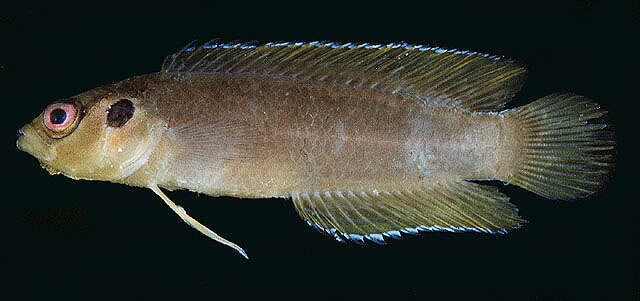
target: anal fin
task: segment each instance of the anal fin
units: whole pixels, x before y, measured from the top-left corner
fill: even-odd
[[[401,233],[410,234],[417,234],[422,231],[431,231],[505,233],[511,229],[517,228],[526,221],[518,216],[516,207],[507,201],[510,199],[495,188],[464,181],[457,181],[452,183],[438,184],[407,191],[324,191],[291,193],[296,210],[308,224],[340,241],[345,238],[357,243],[364,243],[364,239],[380,244],[384,243],[386,238],[401,238]]]

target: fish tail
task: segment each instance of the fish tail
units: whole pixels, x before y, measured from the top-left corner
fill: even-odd
[[[509,166],[500,177],[507,182],[517,185],[547,198],[565,200],[585,197],[601,190],[607,183],[613,170],[616,150],[614,129],[603,117],[608,113],[595,102],[585,97],[569,93],[549,95],[524,106],[501,113],[514,138],[513,151]]]

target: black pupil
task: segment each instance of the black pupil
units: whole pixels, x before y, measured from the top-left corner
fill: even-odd
[[[57,108],[53,110],[52,110],[50,114],[50,120],[52,124],[62,124],[65,120],[67,116],[66,112],[62,109]]]

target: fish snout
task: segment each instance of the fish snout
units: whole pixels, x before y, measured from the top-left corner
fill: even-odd
[[[34,129],[33,127],[28,124],[20,128],[17,132],[16,147],[21,151],[27,152],[41,161],[51,161],[52,157],[52,151],[46,144]]]
[[[24,136],[24,133],[21,127],[19,130],[18,128],[16,135],[16,139],[18,139],[23,136]]]
[[[18,129],[16,135],[16,146],[19,150],[24,151],[24,150],[21,146],[21,142],[20,144],[21,138],[25,137],[25,135],[23,129],[25,127],[22,127]]]

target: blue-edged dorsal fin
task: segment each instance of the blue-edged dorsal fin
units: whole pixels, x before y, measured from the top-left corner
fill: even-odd
[[[345,239],[358,243],[364,243],[365,238],[375,243],[384,243],[386,238],[401,238],[400,233],[416,234],[422,231],[441,231],[458,232],[471,231],[489,233],[505,233],[511,229],[517,228],[525,221],[518,216],[516,207],[508,202],[509,198],[495,188],[464,181],[458,181],[445,184],[439,184],[410,191],[324,191],[291,193],[296,210],[308,224],[340,241]]]
[[[168,56],[163,64],[161,72],[170,73],[188,72],[207,73],[247,73],[268,76],[292,77],[303,80],[322,81],[346,85],[356,88],[370,88],[386,93],[397,93],[419,97],[425,101],[451,106],[471,111],[498,111],[518,92],[524,81],[526,70],[521,64],[506,58],[468,51],[452,50],[404,43],[381,45],[364,44],[315,42],[249,43],[212,41],[201,45],[191,43],[175,54]]]

